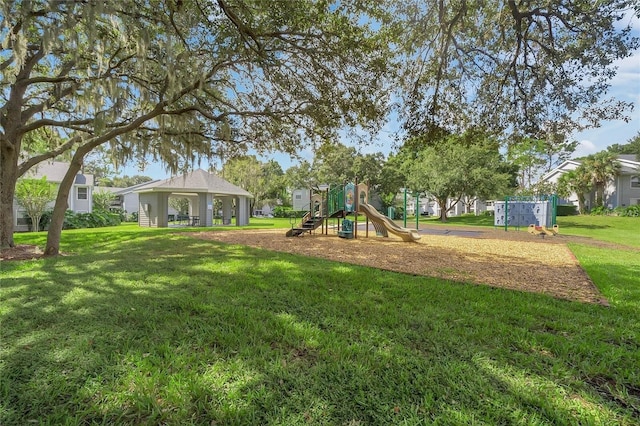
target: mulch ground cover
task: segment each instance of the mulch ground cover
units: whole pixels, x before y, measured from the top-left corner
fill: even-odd
[[[189,234],[194,237],[250,246],[274,251],[292,253],[409,274],[435,277],[448,280],[544,294],[563,299],[608,305],[606,301],[565,244],[570,241],[589,243],[589,239],[548,236],[544,238],[523,232],[492,229],[448,229],[436,226],[430,230],[421,227],[422,238],[418,242],[408,243],[392,236],[386,238],[376,237],[372,230],[366,238],[363,227],[359,231],[358,238],[348,240],[337,237],[330,228],[328,236],[318,232],[288,239],[283,230],[221,232],[216,230]],[[606,246],[610,244],[591,241],[597,245]]]
[[[293,238],[286,238],[284,229],[272,230],[228,231],[210,230],[187,234],[196,238],[205,239],[321,258],[403,273],[435,277],[448,280],[546,294],[558,298],[589,303],[607,304],[606,300],[600,293],[568,248],[566,243],[573,242],[607,248],[640,251],[634,248],[594,240],[584,237],[558,235],[542,237],[519,231],[505,231],[501,229],[464,227],[427,226],[420,224],[422,238],[417,242],[407,243],[391,235],[387,238],[377,237],[371,227],[367,238],[364,226],[360,226],[357,239],[343,239],[336,236],[335,230],[329,228],[329,235],[323,235],[320,231]],[[0,261],[15,261],[42,258],[42,250],[32,245],[19,245],[12,248],[0,250]]]

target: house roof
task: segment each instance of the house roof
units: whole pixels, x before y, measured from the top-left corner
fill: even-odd
[[[111,187],[101,186],[98,186],[94,187],[94,192],[110,192],[115,194],[118,195],[118,193],[124,188]]]
[[[619,155],[618,158],[621,165],[621,173],[626,174],[631,174],[640,173],[640,161],[637,161],[635,155]]]
[[[210,173],[202,169],[198,169],[180,176],[175,176],[167,179],[144,184],[137,188],[134,192],[200,192],[211,193],[219,195],[233,195],[253,198],[253,195],[247,191],[237,186],[232,184],[213,173]]]
[[[618,161],[621,165],[620,174],[629,174],[640,173],[640,161],[636,161],[636,156],[632,154],[628,155],[617,155]],[[556,175],[560,175],[576,168],[581,164],[581,160],[567,160],[552,170],[541,177],[541,181],[551,181]]]
[[[50,161],[46,161],[38,164],[32,168],[26,173],[25,177],[33,178],[37,179],[45,176],[49,182],[58,183],[62,182],[65,175],[69,168],[70,164],[66,162]],[[93,186],[94,182],[94,175],[79,173],[76,175],[75,184]]]
[[[638,163],[640,164],[636,155],[634,154],[621,154],[617,157],[621,160],[626,160]]]
[[[553,179],[556,175],[563,174],[569,171],[577,168],[581,163],[577,160],[567,160],[555,168],[543,175],[540,179],[542,181],[548,181]]]
[[[125,188],[117,188],[117,191],[115,191],[116,196],[117,195],[125,195],[134,192],[138,189],[144,186],[161,181],[158,179],[150,181],[149,181],[138,184]]]

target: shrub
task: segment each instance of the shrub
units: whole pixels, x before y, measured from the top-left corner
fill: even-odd
[[[599,206],[592,209],[591,208],[590,215],[609,215],[614,211],[603,206]]]
[[[577,208],[575,205],[571,204],[566,204],[568,205],[559,205],[557,206],[557,210],[556,212],[557,216],[566,216],[577,215],[578,213]]]
[[[126,222],[127,218],[127,211],[121,208],[117,209],[113,209],[111,208],[107,210],[109,211],[116,214],[120,217],[120,222]]]
[[[394,220],[399,220],[404,218],[404,207],[400,206],[402,207],[396,207],[394,213]]]
[[[631,206],[625,207],[620,209],[619,211],[619,215],[621,216],[632,217],[640,217],[640,205],[633,205]]]
[[[70,210],[66,210],[63,229],[73,229],[92,228],[112,226],[117,226],[122,222],[120,214],[98,209],[90,213],[76,213]]]
[[[285,218],[292,217],[301,218],[308,212],[304,211],[296,211],[292,210],[292,208],[281,206],[276,206],[273,211],[273,213],[272,213],[274,217]]]

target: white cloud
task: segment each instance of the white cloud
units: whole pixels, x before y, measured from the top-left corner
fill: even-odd
[[[573,158],[577,158],[593,154],[601,150],[601,149],[597,147],[594,143],[590,141],[585,139],[580,141],[573,155]]]
[[[634,52],[634,55],[613,62],[613,67],[617,67],[616,75],[611,80],[612,89],[618,88],[623,89],[624,93],[631,95],[637,94],[640,87],[640,52]]]

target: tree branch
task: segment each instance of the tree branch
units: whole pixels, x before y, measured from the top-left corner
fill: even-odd
[[[79,136],[74,136],[56,149],[30,158],[26,161],[22,163],[18,166],[18,177],[24,175],[29,169],[43,161],[53,158],[61,154],[72,147],[76,143],[81,139]]]

